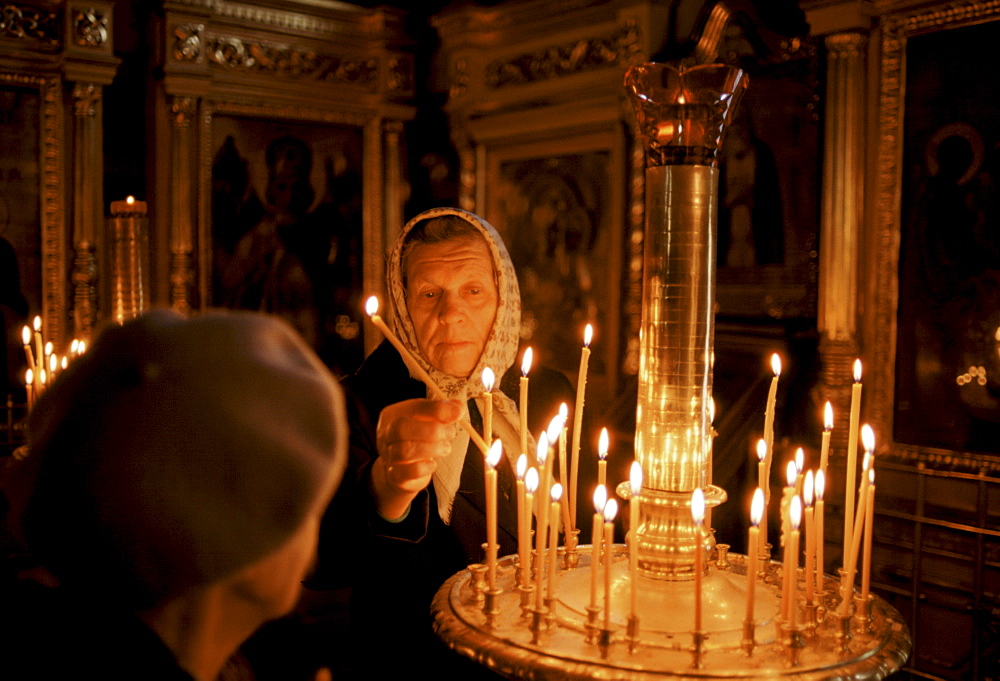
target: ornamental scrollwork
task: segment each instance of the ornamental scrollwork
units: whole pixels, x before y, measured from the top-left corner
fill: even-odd
[[[196,103],[195,98],[179,96],[174,96],[171,101],[171,111],[173,122],[176,127],[187,127],[195,113],[196,107]]]
[[[486,71],[487,86],[494,88],[526,84],[609,67],[626,66],[640,50],[638,28],[634,25],[628,25],[620,28],[611,35],[577,40],[571,43],[551,46],[535,52],[493,62],[488,65]]]
[[[0,8],[0,37],[37,40],[52,45],[58,44],[59,40],[58,18],[55,12],[45,11],[34,7],[11,4],[2,4]]]
[[[102,94],[101,88],[92,83],[79,83],[74,85],[72,92],[74,107],[74,112],[77,117],[91,117],[96,115],[97,105],[101,98]]]
[[[204,25],[200,24],[179,24],[174,27],[174,37],[173,56],[176,61],[197,61],[201,53],[202,45],[201,33],[204,29]]]
[[[387,88],[392,91],[409,92],[414,89],[414,65],[412,57],[408,56],[399,56],[391,59],[389,63]]]
[[[87,47],[100,47],[108,41],[108,18],[106,14],[95,8],[80,7],[74,9],[72,18],[73,24],[73,39],[76,45]]]

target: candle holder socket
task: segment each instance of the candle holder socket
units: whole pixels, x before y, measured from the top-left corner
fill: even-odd
[[[743,625],[741,647],[748,657],[752,657],[755,646],[755,622],[752,620],[744,620]]]
[[[696,669],[700,669],[704,668],[704,645],[708,635],[702,631],[697,631],[692,633],[693,639],[693,667]]]
[[[601,612],[601,608],[589,605],[586,606],[587,618],[585,625],[586,637],[586,642],[591,645],[594,641],[595,634],[599,631],[598,618]]]
[[[602,627],[598,630],[599,632],[598,645],[602,659],[607,659],[609,655],[611,646],[613,630],[609,627]]]
[[[544,620],[546,613],[545,609],[531,608],[531,618],[530,629],[532,633],[532,643],[535,645],[539,645],[541,641],[541,636],[545,629],[544,624]]]
[[[522,584],[517,587],[520,594],[520,601],[521,617],[526,618],[530,617],[531,611],[531,605],[534,599],[533,598],[535,587],[533,584]]]
[[[845,616],[838,616],[838,626],[835,635],[838,650],[842,653],[848,653],[850,649],[850,642],[852,638],[851,624],[852,620],[851,615]]]
[[[499,598],[503,593],[503,589],[487,589],[484,593],[484,604],[483,611],[486,617],[486,626],[490,629],[495,629],[500,612],[499,605]]]
[[[759,581],[764,582],[767,580],[768,575],[771,562],[771,552],[772,546],[770,543],[766,543],[763,550],[758,553],[758,566],[757,573]]]
[[[785,642],[788,654],[789,666],[793,667],[797,667],[801,665],[801,654],[806,645],[806,640],[804,628],[802,625],[787,627],[787,637],[784,642]]]
[[[859,594],[854,597],[855,614],[854,614],[855,630],[859,633],[867,633],[871,630],[873,620],[872,607],[873,597],[870,593],[866,598]]]
[[[486,574],[488,567],[484,564],[476,563],[468,566],[468,569],[471,574],[472,578],[470,582],[470,586],[472,593],[472,598],[474,602],[479,603],[484,601],[486,588]]]
[[[544,624],[547,630],[554,627],[556,620],[556,616],[555,611],[556,599],[553,597],[546,597],[544,600],[545,611]]]
[[[626,640],[629,653],[634,653],[635,649],[638,645],[639,641],[639,619],[638,615],[633,614],[628,617],[627,621]]]
[[[729,544],[717,543],[716,548],[717,553],[716,558],[716,566],[720,569],[725,569],[729,566],[728,555],[729,550],[731,547]]]
[[[573,569],[579,566],[580,558],[578,549],[580,529],[572,529],[572,530],[566,534],[565,541],[566,543],[562,564],[565,569]]]

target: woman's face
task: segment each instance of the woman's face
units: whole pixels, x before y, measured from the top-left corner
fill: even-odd
[[[465,237],[434,244],[420,244],[414,247],[408,256],[406,277],[407,283],[406,304],[415,329],[418,345],[422,353],[435,368],[454,377],[467,378],[475,368],[484,349],[496,315],[498,295],[492,259],[485,240],[477,237]]]

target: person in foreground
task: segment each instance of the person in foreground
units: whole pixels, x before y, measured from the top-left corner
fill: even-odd
[[[515,462],[520,453],[518,402],[519,371],[508,371],[517,359],[520,324],[520,296],[514,269],[504,244],[492,226],[475,215],[457,209],[437,208],[418,215],[404,227],[388,259],[389,325],[417,362],[452,400],[437,400],[390,343],[382,342],[355,374],[345,379],[350,427],[350,462],[344,485],[327,513],[322,531],[317,579],[329,578],[331,571],[346,566],[336,555],[345,542],[353,546],[351,624],[362,665],[356,670],[359,676],[384,678],[425,665],[458,664],[457,655],[442,656],[443,646],[431,632],[430,602],[435,592],[449,576],[484,558],[485,525],[484,456],[457,422],[465,417],[481,433],[485,394],[481,376],[487,366],[497,375],[497,385],[492,392],[494,438],[502,440],[504,453],[498,468],[499,556],[516,552]],[[560,401],[572,405],[573,392],[567,379],[556,371],[532,368],[528,402],[530,431],[538,434],[558,412]]]
[[[110,328],[50,386],[31,413],[28,456],[14,469],[8,494],[24,542],[51,576],[49,585],[18,589],[4,605],[4,622],[14,624],[3,633],[0,677],[7,679],[68,679],[96,675],[103,679],[215,679],[247,637],[264,622],[283,615],[295,605],[304,576],[314,561],[320,519],[345,470],[347,438],[343,394],[334,378],[290,326],[277,318],[255,313],[211,313],[188,320],[168,311],[154,311],[124,326]]]

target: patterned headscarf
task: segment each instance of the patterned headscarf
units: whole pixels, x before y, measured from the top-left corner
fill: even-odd
[[[518,412],[515,403],[499,389],[501,379],[516,359],[521,319],[520,292],[513,264],[503,241],[493,226],[474,214],[456,208],[434,208],[417,215],[404,226],[390,254],[387,266],[387,278],[390,306],[389,322],[393,331],[420,366],[434,379],[446,395],[464,403],[469,399],[476,399],[481,413],[484,390],[481,379],[483,369],[489,367],[497,377],[492,392],[494,436],[502,440],[507,465],[512,467],[520,449]],[[402,261],[404,243],[411,230],[421,222],[444,216],[455,216],[469,223],[485,239],[492,257],[498,293],[497,309],[493,325],[478,363],[468,378],[451,376],[434,367],[421,351],[407,306]],[[451,455],[440,462],[433,478],[440,516],[446,523],[450,522],[451,508],[459,483],[470,436],[457,425]],[[534,452],[534,444],[529,442],[529,451]],[[410,374],[419,379],[411,366]],[[434,398],[434,394],[428,390],[428,396]]]

